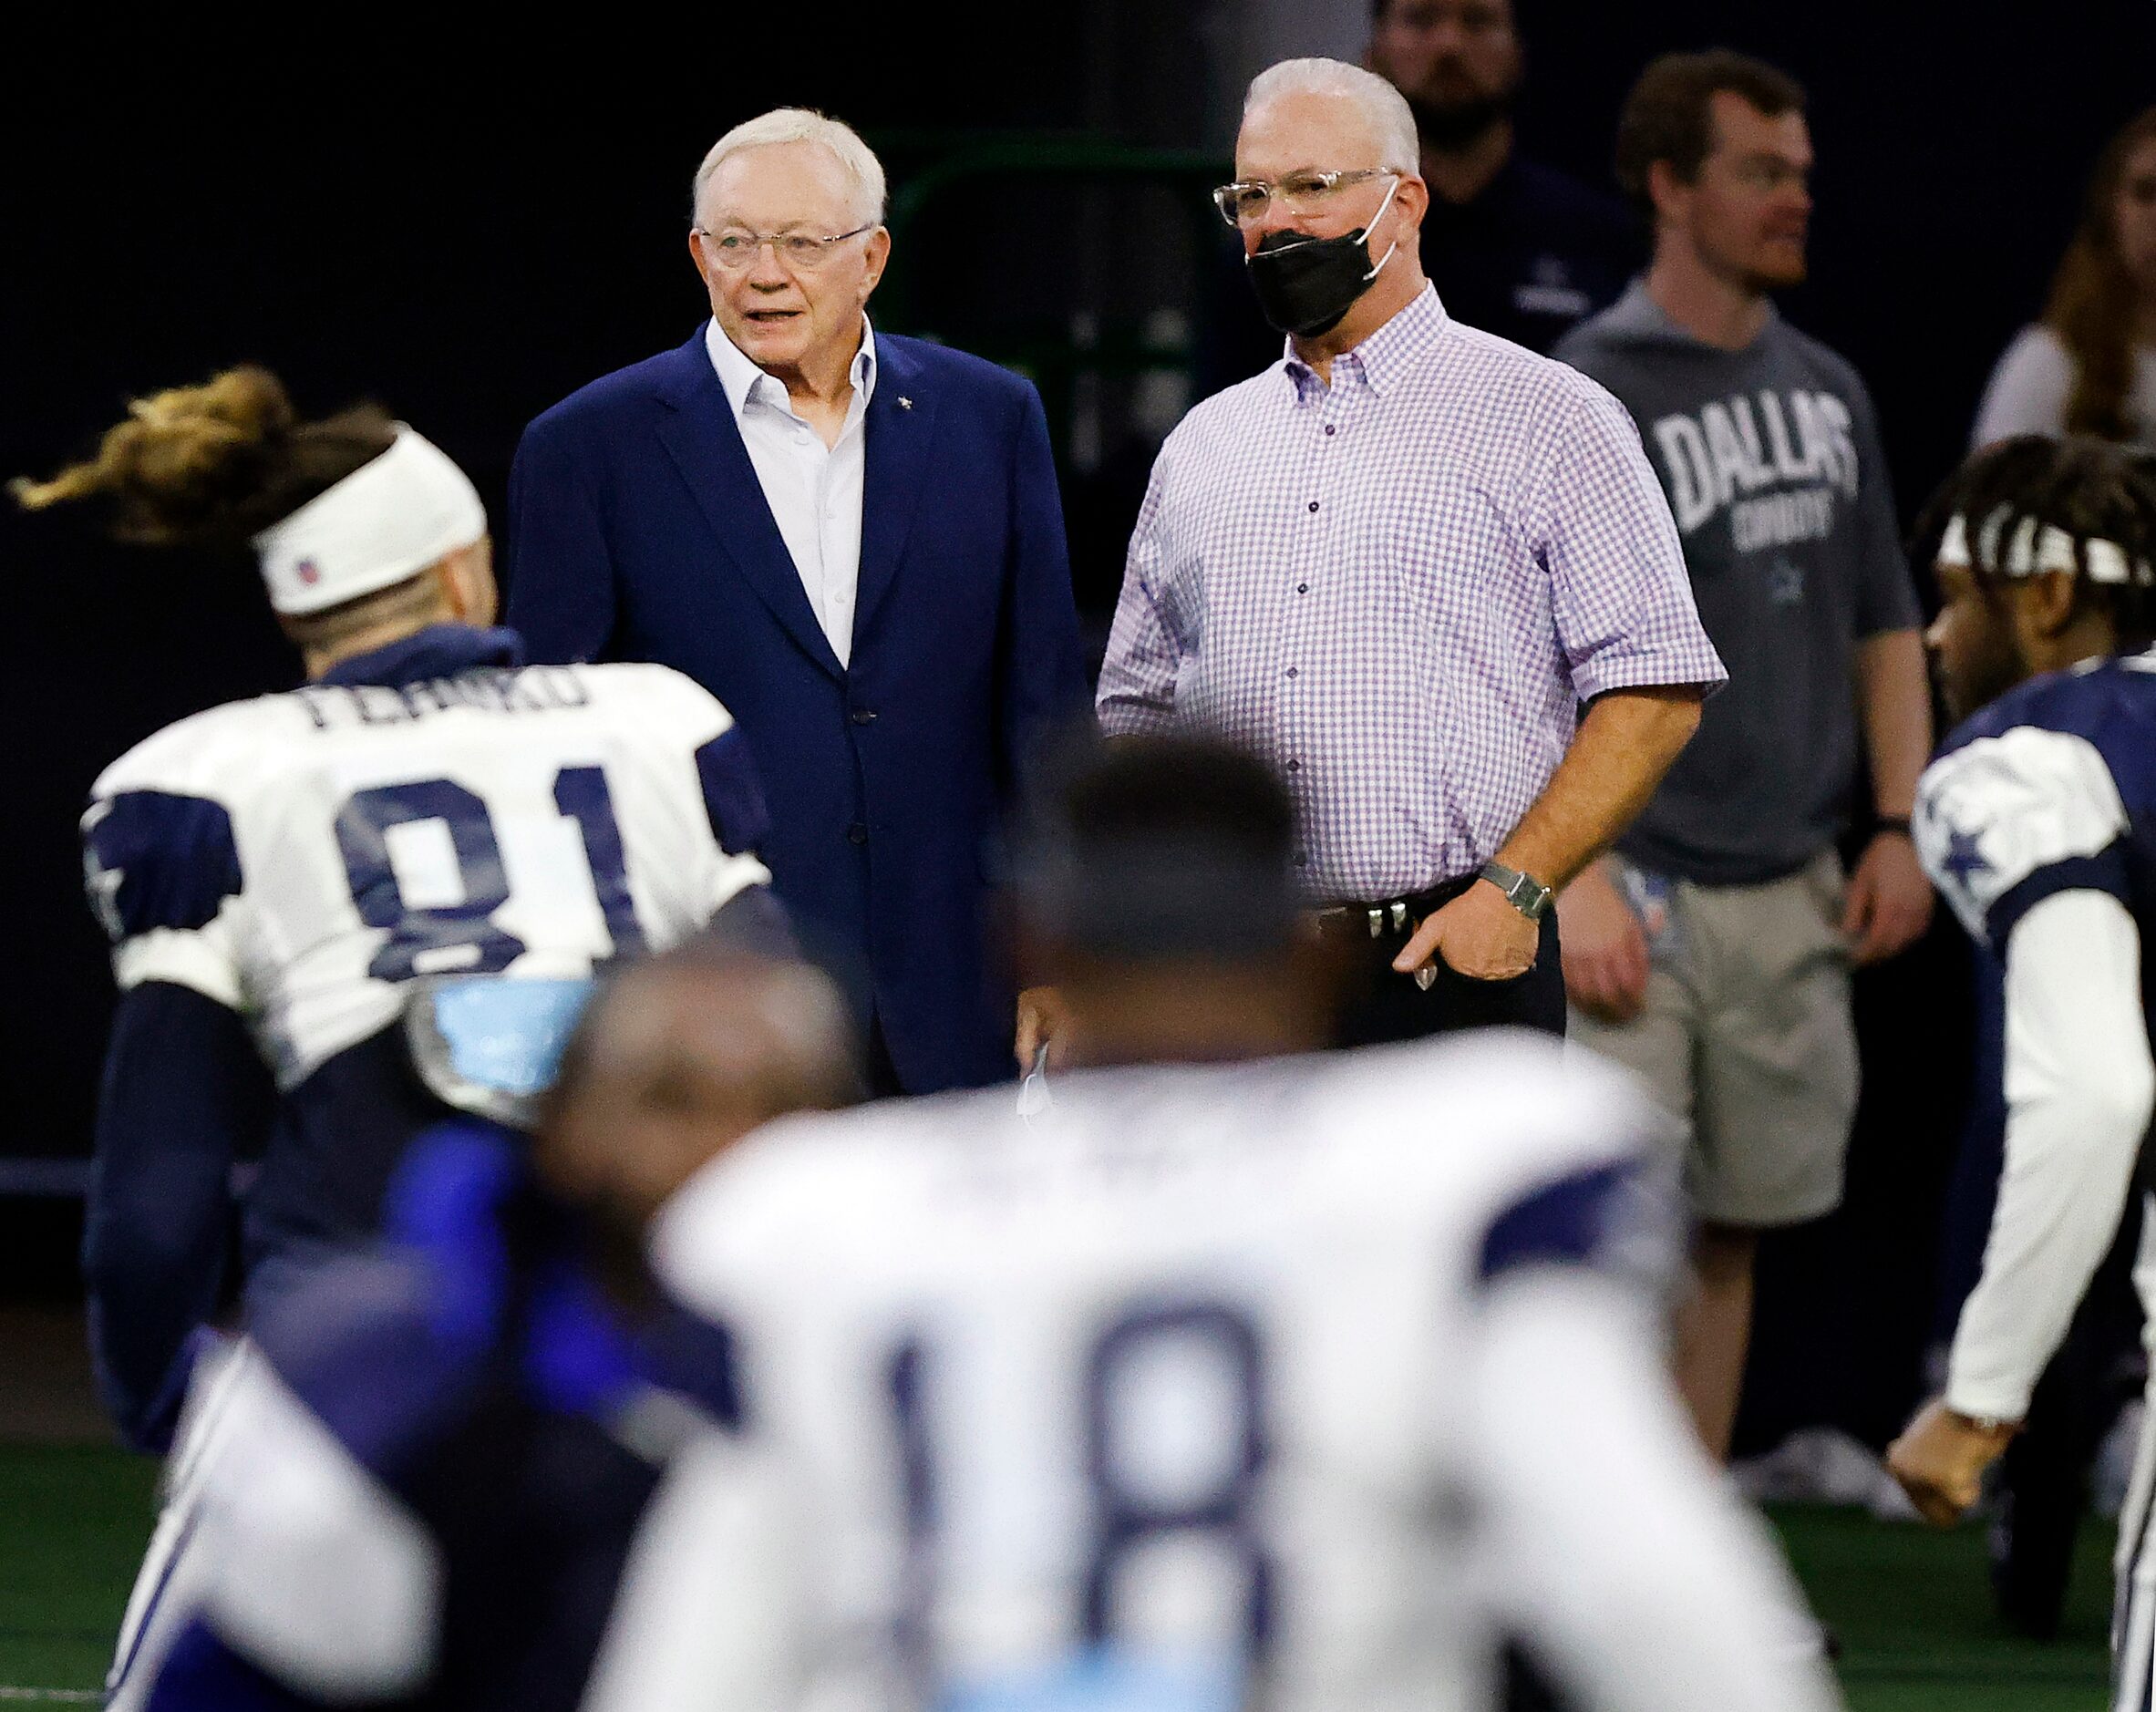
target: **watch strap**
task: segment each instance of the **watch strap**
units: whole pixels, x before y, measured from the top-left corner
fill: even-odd
[[[1553,891],[1525,873],[1493,861],[1485,862],[1479,871],[1479,877],[1495,885],[1515,909],[1529,921],[1538,923],[1548,911],[1554,898]]]

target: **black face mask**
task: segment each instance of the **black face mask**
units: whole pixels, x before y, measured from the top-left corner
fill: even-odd
[[[1389,204],[1399,180],[1397,177],[1383,203],[1363,229],[1336,237],[1317,238],[1281,230],[1265,235],[1255,253],[1246,256],[1246,267],[1263,315],[1274,327],[1295,337],[1314,337],[1336,326],[1390,258],[1398,243],[1373,265],[1367,247],[1369,231]]]

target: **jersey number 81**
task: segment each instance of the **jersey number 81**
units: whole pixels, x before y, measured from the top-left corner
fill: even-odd
[[[491,919],[511,897],[495,829],[485,803],[475,792],[449,779],[433,779],[367,788],[352,795],[335,820],[337,840],[356,906],[365,924],[388,932],[369,964],[368,975],[392,984],[435,973],[498,974],[526,951],[525,944]],[[621,834],[603,767],[585,765],[562,768],[552,781],[555,807],[579,828],[592,884],[616,955],[634,955],[645,944],[628,886]],[[418,907],[407,902],[390,854],[389,832],[399,826],[435,820],[446,828],[463,892],[458,902]]]

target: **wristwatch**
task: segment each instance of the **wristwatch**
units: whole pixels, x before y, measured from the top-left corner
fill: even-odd
[[[1530,922],[1539,923],[1551,907],[1555,895],[1552,889],[1522,871],[1491,861],[1484,863],[1479,871],[1479,877],[1495,885],[1516,910]]]

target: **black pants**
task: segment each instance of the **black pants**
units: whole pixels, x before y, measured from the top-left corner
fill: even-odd
[[[1562,1037],[1565,1034],[1566,1011],[1556,913],[1542,916],[1536,961],[1528,972],[1511,980],[1486,981],[1465,976],[1437,959],[1436,976],[1428,987],[1391,969],[1391,962],[1414,932],[1414,920],[1397,932],[1387,925],[1376,937],[1367,933],[1367,915],[1336,930],[1353,959],[1336,1029],[1338,1044],[1349,1047],[1404,1041],[1480,1027],[1520,1026]],[[1516,1643],[1504,1648],[1502,1701],[1507,1712],[1562,1712],[1563,1704],[1544,1674]],[[1438,888],[1412,901],[1411,915],[1425,916],[1462,893],[1477,881],[1470,877]]]
[[[1993,1588],[2001,1614],[2017,1630],[2046,1642],[2057,1637],[2079,1527],[2088,1509],[2090,1466],[2121,1408],[2140,1389],[2141,1311],[2131,1276],[2140,1244],[2141,1211],[2138,1184],[2120,1229],[2072,1319],[2066,1338],[2046,1368],[2034,1392],[2023,1431],[2007,1446],[2001,1470],[2001,1511],[1991,1534]]]
[[[1426,991],[1413,976],[1395,973],[1390,964],[1413,933],[1413,920],[1398,932],[1387,926],[1373,938],[1357,920],[1334,932],[1347,946],[1355,965],[1347,979],[1336,1033],[1340,1046],[1357,1046],[1409,1040],[1470,1028],[1510,1026],[1534,1029],[1562,1037],[1565,1032],[1566,1010],[1555,910],[1542,917],[1537,959],[1528,972],[1513,979],[1486,982],[1461,975],[1437,959],[1437,975]],[[1418,914],[1429,914],[1478,882],[1471,877],[1449,882],[1417,898]]]

